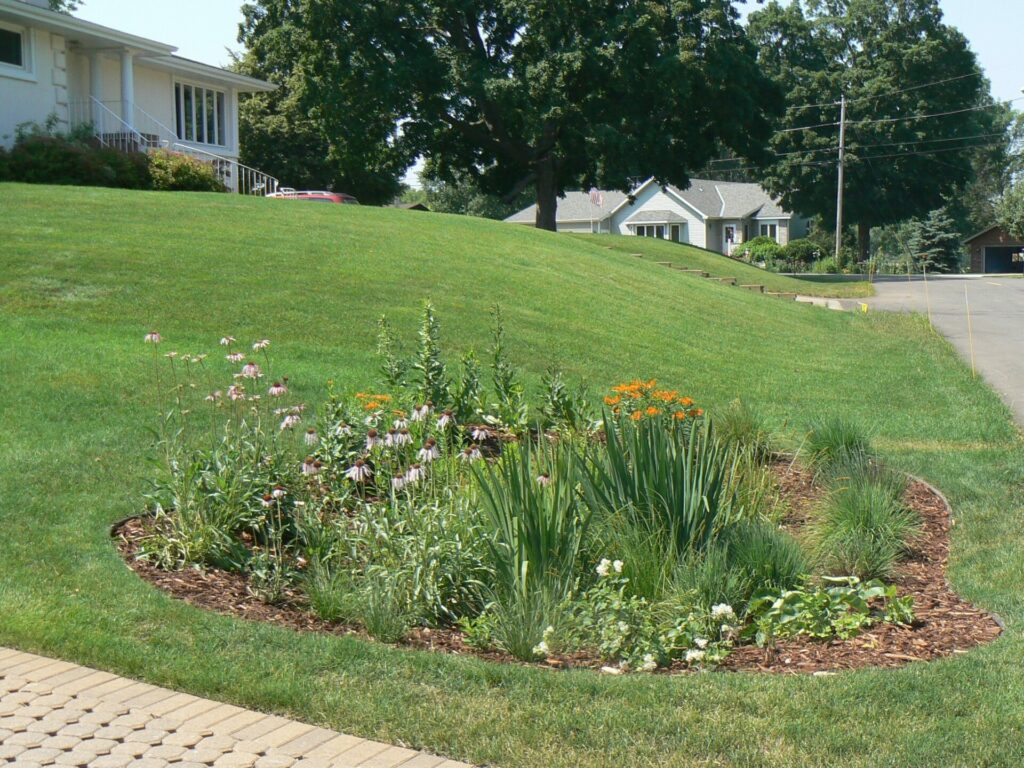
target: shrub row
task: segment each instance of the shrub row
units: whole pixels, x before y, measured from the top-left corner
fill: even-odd
[[[0,147],[0,180],[26,183],[109,187],[133,189],[224,192],[225,188],[211,165],[187,155],[162,149],[149,152],[128,152],[101,146],[84,134],[53,134],[40,130],[20,131],[13,147],[9,151]]]

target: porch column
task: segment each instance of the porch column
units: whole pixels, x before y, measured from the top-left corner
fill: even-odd
[[[103,99],[102,88],[102,57],[100,51],[91,51],[89,55],[89,63],[90,77],[89,94],[91,98],[89,105],[88,114],[90,114],[94,130],[102,132],[102,111],[99,106]]]
[[[130,128],[134,128],[134,72],[133,68],[134,54],[130,49],[125,49],[121,55],[121,87],[122,121]]]

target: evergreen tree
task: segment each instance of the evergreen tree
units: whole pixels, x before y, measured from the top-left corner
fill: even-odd
[[[956,230],[955,222],[945,208],[939,208],[932,211],[914,226],[909,246],[913,255],[915,266],[918,270],[933,272],[959,272],[963,250],[962,243],[962,234]]]

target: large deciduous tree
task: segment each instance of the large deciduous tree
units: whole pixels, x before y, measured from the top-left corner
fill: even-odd
[[[945,23],[937,0],[795,0],[785,7],[774,1],[749,17],[748,34],[759,50],[759,61],[786,93],[787,109],[770,144],[775,159],[759,173],[762,183],[791,209],[835,221],[836,208],[839,101],[842,94],[848,99],[844,212],[846,222],[857,225],[861,259],[869,255],[871,227],[923,216],[944,205],[949,194],[971,181],[977,158],[1006,126],[1004,111],[987,109],[992,103],[988,85],[963,34]]]
[[[632,178],[652,175],[664,182],[686,185],[689,172],[700,167],[724,146],[745,156],[758,156],[770,131],[765,113],[780,104],[776,87],[760,70],[730,0],[276,0],[261,0],[248,4],[242,39],[253,50],[273,39],[282,25],[302,30],[289,54],[302,78],[303,105],[331,143],[332,151],[352,165],[368,157],[384,169],[408,165],[418,154],[429,156],[440,178],[471,177],[484,192],[513,196],[529,186],[535,190],[538,226],[554,230],[557,197],[571,184],[627,188]]]

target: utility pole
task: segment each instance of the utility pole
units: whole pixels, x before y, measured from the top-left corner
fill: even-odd
[[[838,174],[836,228],[835,237],[835,258],[837,269],[841,263],[841,253],[843,222],[844,171],[845,167],[845,138],[846,104],[845,95],[842,95],[840,104],[841,108],[839,128]]]

